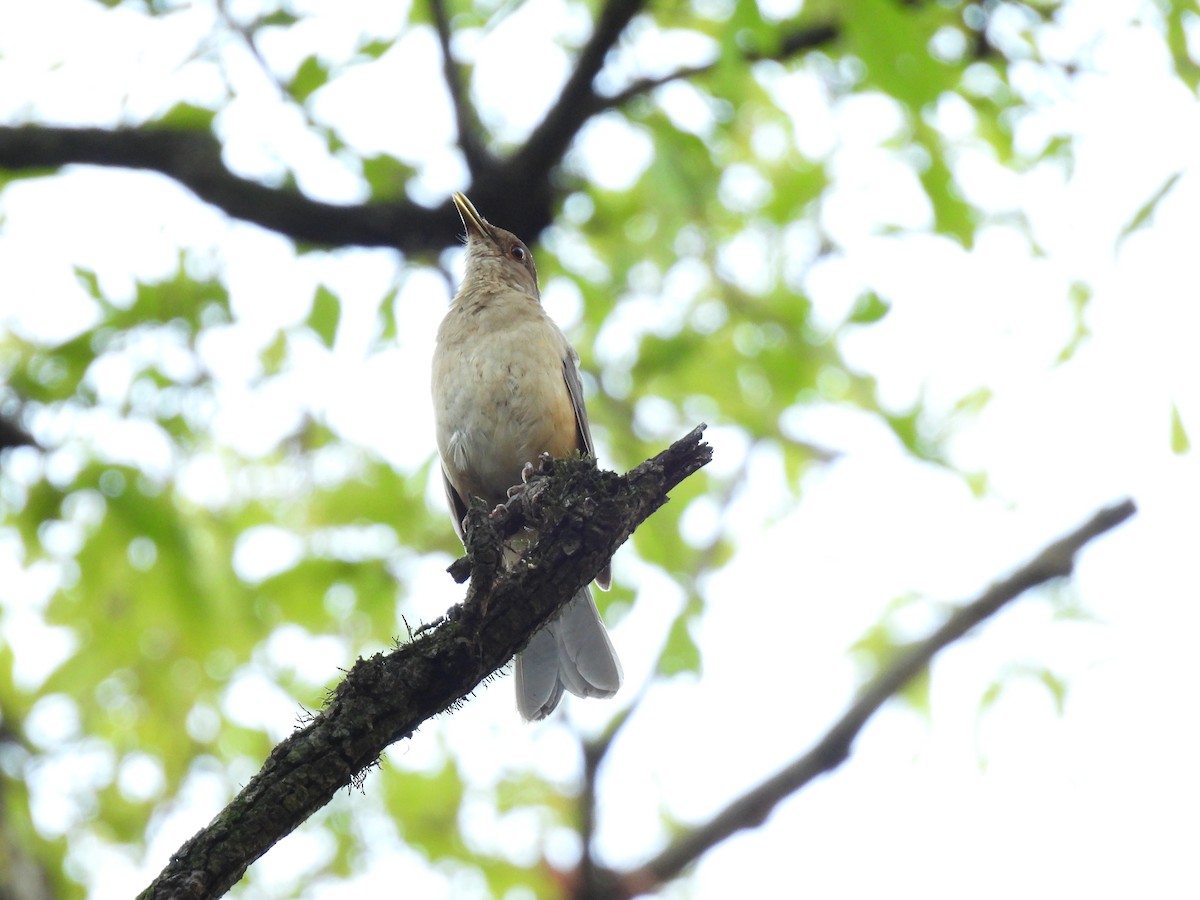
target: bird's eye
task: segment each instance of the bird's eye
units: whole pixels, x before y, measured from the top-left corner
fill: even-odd
[[[527,254],[525,248],[519,245],[514,245],[510,251],[513,258],[519,261],[524,261]]]

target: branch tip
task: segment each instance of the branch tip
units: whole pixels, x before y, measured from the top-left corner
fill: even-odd
[[[647,893],[654,892],[713,847],[739,831],[759,826],[780,802],[820,775],[834,770],[849,758],[854,740],[874,714],[918,673],[924,670],[938,653],[1033,587],[1070,573],[1077,553],[1090,541],[1123,523],[1136,512],[1136,504],[1129,498],[1097,511],[1089,520],[1061,538],[1049,544],[1024,565],[983,592],[978,598],[957,608],[942,625],[875,676],[859,694],[856,700],[815,745],[791,764],[730,803],[713,818],[680,836],[672,845],[636,871],[620,877],[622,882],[642,885]]]

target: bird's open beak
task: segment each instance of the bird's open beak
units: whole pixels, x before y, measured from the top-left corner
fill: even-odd
[[[491,238],[491,226],[477,211],[469,199],[462,192],[455,192],[452,196],[453,202],[458,210],[469,238],[473,234],[482,238]]]

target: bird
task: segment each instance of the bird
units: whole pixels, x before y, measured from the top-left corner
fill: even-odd
[[[461,191],[452,196],[466,233],[465,273],[436,334],[431,381],[437,445],[447,500],[458,537],[463,538],[463,519],[474,497],[491,506],[505,502],[510,487],[521,482],[524,466],[544,453],[560,459],[576,452],[596,456],[585,406],[578,354],[542,306],[535,264],[528,246],[515,235],[488,222]],[[612,697],[622,684],[623,672],[611,640],[600,617],[589,586],[584,586],[517,656],[514,668],[518,712],[527,722],[543,719],[557,707],[565,690],[580,697]],[[595,581],[603,590],[609,588],[610,570],[607,565]],[[520,545],[506,549],[506,565],[518,557]]]

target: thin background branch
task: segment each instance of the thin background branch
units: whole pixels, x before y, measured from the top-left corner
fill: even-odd
[[[760,826],[780,803],[818,776],[838,768],[849,756],[855,739],[875,713],[928,665],[941,650],[962,638],[1028,590],[1052,580],[1072,574],[1077,554],[1091,541],[1121,524],[1137,512],[1134,502],[1128,499],[1097,511],[1087,522],[1050,544],[1015,572],[992,585],[978,598],[957,608],[942,625],[921,641],[913,645],[865,686],[855,702],[812,748],[782,770],[740,796],[706,822],[677,837],[673,843],[647,863],[632,871],[600,873],[592,883],[583,883],[575,896],[581,900],[621,900],[657,890],[718,844],[742,830]]]
[[[445,0],[429,0],[430,7],[443,59],[443,76],[451,101],[454,112],[459,146],[463,153],[473,181],[479,181],[494,169],[496,162],[484,145],[482,125],[475,109],[470,100],[460,67],[452,52],[452,31]]]
[[[611,0],[604,7],[594,26],[592,35],[580,54],[572,72],[555,102],[520,150],[514,155],[511,164],[517,178],[528,178],[545,172],[560,162],[573,138],[594,112],[596,94],[594,82],[608,55],[630,22],[644,8],[645,0]]]

